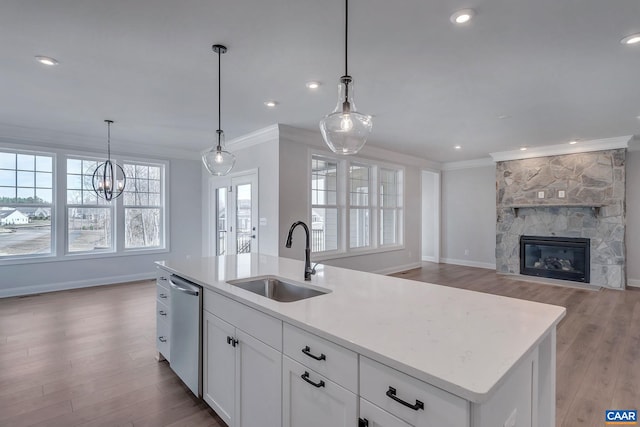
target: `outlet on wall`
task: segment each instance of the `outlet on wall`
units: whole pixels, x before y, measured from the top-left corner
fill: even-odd
[[[464,251],[464,255],[467,256],[468,256],[470,252],[469,249],[465,249]]]

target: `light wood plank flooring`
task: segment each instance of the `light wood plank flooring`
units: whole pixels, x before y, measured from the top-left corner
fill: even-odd
[[[194,397],[170,369],[167,363],[155,361],[155,281],[133,283],[51,293],[20,298],[0,299],[0,426],[210,426],[221,427],[225,425],[206,404]]]
[[[0,299],[0,426],[224,426],[223,422],[201,401],[195,398],[173,373],[165,362],[155,362],[155,282],[146,281],[126,284],[52,293],[21,298]],[[461,288],[565,306],[568,312],[558,329],[557,363],[557,427],[602,426],[605,408],[640,408],[640,290],[594,292],[586,290],[538,284],[510,279],[489,270],[440,264],[424,263],[423,268],[400,273],[395,276]]]

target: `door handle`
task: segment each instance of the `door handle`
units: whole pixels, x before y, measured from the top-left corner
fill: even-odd
[[[254,239],[256,238],[256,235],[251,235],[251,238]]]

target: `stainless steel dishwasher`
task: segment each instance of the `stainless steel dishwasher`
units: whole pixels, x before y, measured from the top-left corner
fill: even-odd
[[[173,370],[196,396],[200,397],[202,393],[202,359],[201,355],[202,293],[201,287],[187,280],[175,275],[171,275],[169,280],[171,296],[171,318],[170,347],[171,361],[170,366]]]

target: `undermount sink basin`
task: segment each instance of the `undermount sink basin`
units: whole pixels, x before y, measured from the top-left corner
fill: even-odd
[[[265,277],[235,280],[227,282],[229,284],[279,302],[293,302],[325,294],[330,290],[321,290],[287,282],[275,277],[268,276]]]

